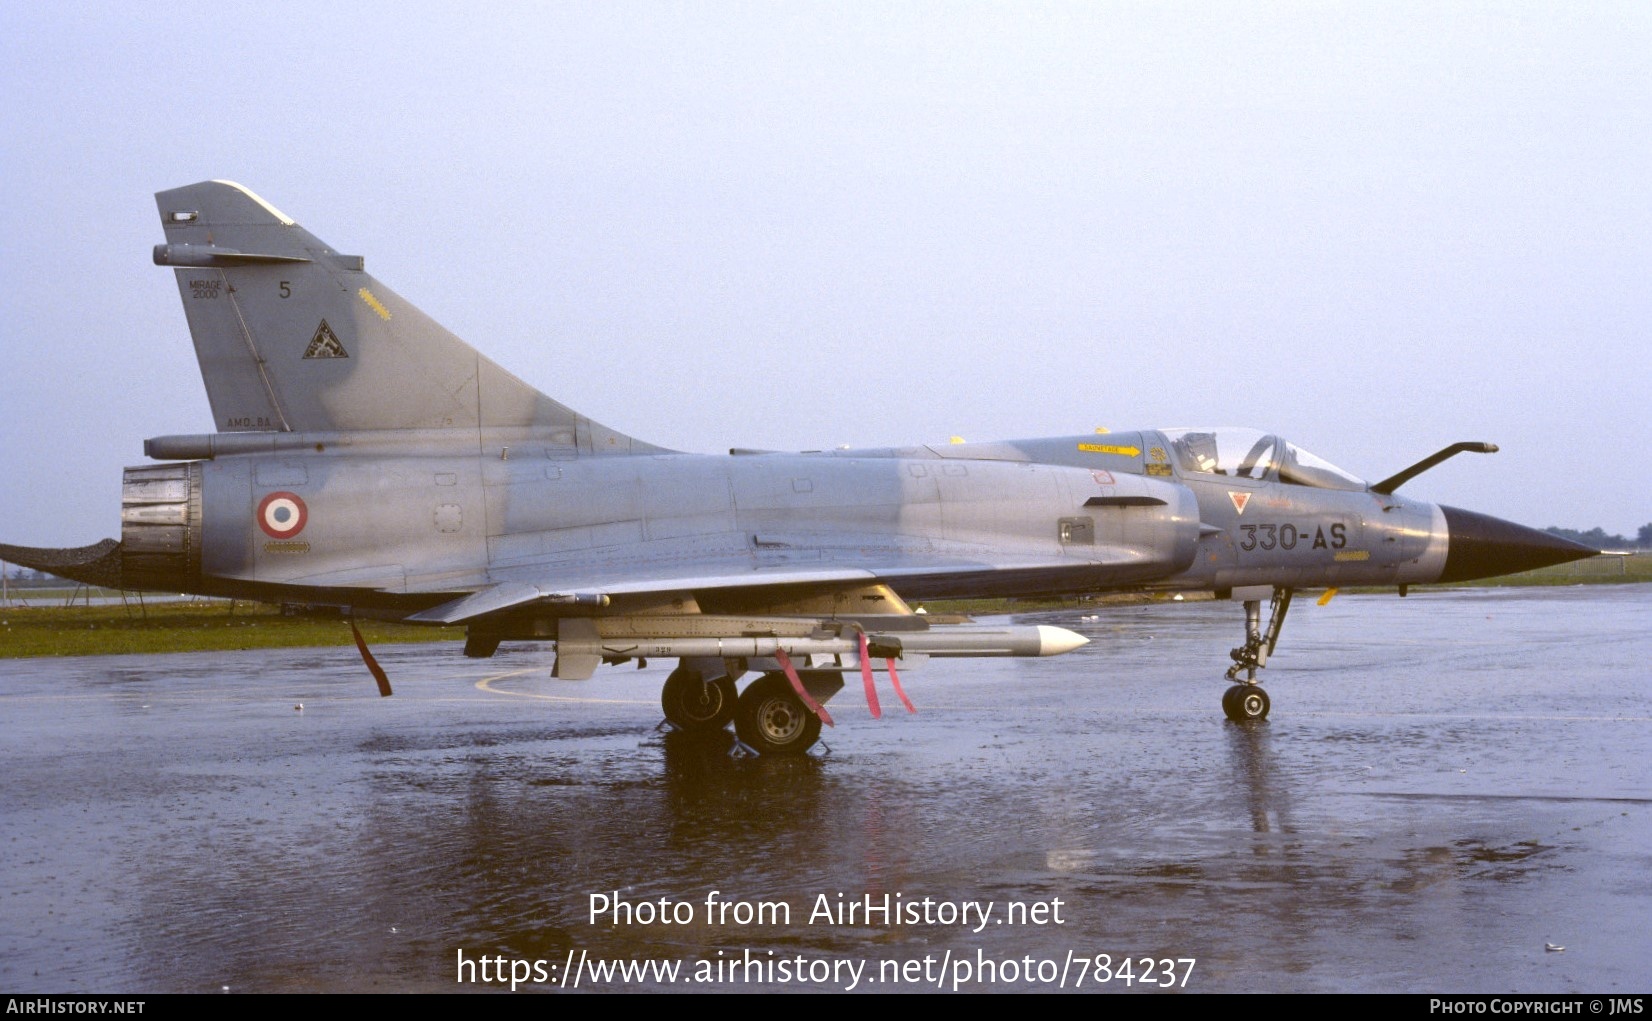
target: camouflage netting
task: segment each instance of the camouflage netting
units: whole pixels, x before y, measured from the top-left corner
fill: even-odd
[[[33,548],[0,544],[0,560],[89,584],[112,588],[121,588],[122,554],[121,544],[113,539],[106,539],[93,545],[75,548]]]

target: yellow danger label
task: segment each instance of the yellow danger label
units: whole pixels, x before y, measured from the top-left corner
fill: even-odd
[[[1366,550],[1348,550],[1337,552],[1334,556],[1334,560],[1338,562],[1344,562],[1367,561],[1370,557],[1370,551]]]
[[[1111,454],[1130,457],[1140,456],[1141,450],[1132,446],[1120,446],[1089,443],[1079,443],[1077,447],[1079,451]]]
[[[372,310],[384,320],[388,321],[391,317],[391,313],[366,287],[358,289],[358,295]]]

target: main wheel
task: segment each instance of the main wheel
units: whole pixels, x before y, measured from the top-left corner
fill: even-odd
[[[822,722],[799,698],[783,674],[768,673],[749,684],[740,697],[735,717],[736,731],[741,741],[763,754],[799,755],[804,753],[818,741]]]
[[[1270,700],[1264,689],[1256,684],[1238,684],[1227,689],[1222,698],[1224,712],[1228,718],[1236,722],[1246,722],[1265,719],[1268,715],[1270,708]]]
[[[723,729],[735,717],[737,697],[734,681],[726,675],[707,681],[695,670],[680,666],[667,677],[662,690],[662,706],[666,719],[684,731],[705,733]]]

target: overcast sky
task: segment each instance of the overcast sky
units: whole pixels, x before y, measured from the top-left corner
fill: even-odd
[[[655,443],[700,452],[979,440],[1199,424],[1250,425],[1274,431],[1358,475],[1377,480],[1455,440],[1492,440],[1501,454],[1460,457],[1407,485],[1405,492],[1523,522],[1633,533],[1652,518],[1652,330],[1652,4],[676,4],[0,4],[0,481],[0,541],[54,547],[118,536],[119,478],[149,436],[213,429],[172,275],[149,261],[161,233],[151,193],[212,177],[243,183],[522,378],[595,419]]]

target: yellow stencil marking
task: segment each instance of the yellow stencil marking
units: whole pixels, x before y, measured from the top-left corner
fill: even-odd
[[[1361,561],[1365,561],[1369,560],[1370,554],[1369,550],[1340,551],[1334,555],[1334,560],[1338,562]]]
[[[367,305],[384,320],[388,321],[391,317],[391,313],[366,287],[358,289],[358,294]]]
[[[1112,454],[1130,457],[1139,456],[1141,452],[1139,448],[1132,446],[1122,446],[1087,443],[1079,443],[1077,446],[1080,451]]]

